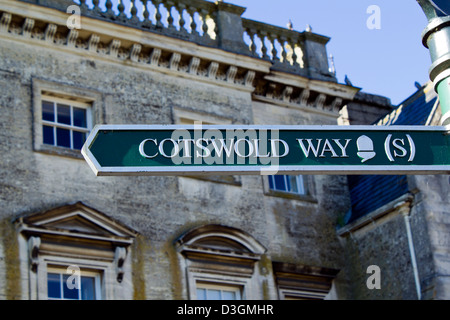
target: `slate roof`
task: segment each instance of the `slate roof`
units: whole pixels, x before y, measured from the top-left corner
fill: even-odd
[[[358,176],[348,176],[348,180],[352,206],[345,218],[345,223],[348,224],[407,193],[409,189],[406,176],[384,175],[360,175]],[[435,111],[437,106],[437,96],[431,86],[427,85],[420,89],[391,112],[374,123],[374,125],[429,125],[429,122]]]

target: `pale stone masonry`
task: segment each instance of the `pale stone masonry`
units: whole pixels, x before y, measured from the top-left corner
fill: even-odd
[[[347,259],[356,255],[344,235],[336,232],[339,220],[351,207],[346,176],[303,176],[306,193],[296,194],[272,190],[266,176],[166,177],[95,177],[77,149],[59,146],[55,139],[65,130],[71,131],[69,141],[73,146],[78,129],[75,125],[76,112],[85,111],[86,131],[96,124],[183,124],[198,121],[215,124],[296,125],[333,125],[357,118],[364,122],[363,112],[343,116],[344,111],[370,108],[373,119],[393,106],[385,99],[359,93],[359,88],[339,83],[329,68],[326,47],[329,38],[309,32],[297,32],[241,18],[245,8],[222,2],[177,0],[127,1],[118,6],[109,1],[75,2],[65,0],[1,0],[0,5],[0,175],[0,299],[49,299],[63,293],[53,287],[67,272],[69,266],[79,266],[83,279],[92,279],[93,297],[101,299],[194,299],[214,291],[247,299],[322,298],[335,299],[412,297],[415,289],[411,285],[392,291],[369,291],[365,285],[366,262]],[[49,103],[57,109],[61,105],[70,106],[70,126],[49,110]],[[80,28],[68,28],[68,19],[77,18],[76,11],[66,12],[72,4],[81,13]],[[404,254],[408,254],[403,247],[390,244]],[[377,248],[375,240],[366,244]]]

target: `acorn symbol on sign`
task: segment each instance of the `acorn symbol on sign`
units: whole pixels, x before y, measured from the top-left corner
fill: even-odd
[[[374,152],[373,141],[368,137],[364,135],[358,138],[357,143],[358,151],[360,151],[356,154],[363,160],[361,162],[363,163],[375,157],[376,153]]]

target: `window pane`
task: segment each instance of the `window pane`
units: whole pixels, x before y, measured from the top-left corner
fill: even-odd
[[[275,184],[275,188],[276,190],[287,191],[286,185],[285,183],[285,179],[283,175],[276,175],[274,176]]]
[[[80,127],[87,128],[86,111],[86,109],[78,108],[74,107],[73,110],[73,125],[76,126]]]
[[[81,292],[82,296],[81,297],[82,300],[95,300],[95,278],[93,277],[88,277],[82,276],[81,279]]]
[[[222,295],[223,300],[237,300],[236,297],[236,292],[230,291],[224,291],[223,290]]]
[[[294,193],[298,193],[298,186],[297,181],[298,183],[297,176],[288,176],[288,179],[290,183],[290,191]]]
[[[70,143],[70,131],[66,129],[58,128],[57,129],[57,146],[66,147],[70,148],[71,144]]]
[[[197,289],[197,299],[200,300],[206,300],[206,289]]]
[[[69,279],[70,275],[63,275],[63,293],[64,299],[74,299],[78,300],[79,298],[79,290],[77,287],[76,278],[73,276],[70,278],[69,283],[71,286],[69,289],[67,281]]]
[[[293,188],[292,192],[294,192],[298,194],[302,194],[302,195],[306,194],[306,190],[305,189],[303,176],[299,175],[301,176],[291,176],[291,183],[293,187],[295,182],[295,191]]]
[[[285,177],[285,181],[287,185],[286,186],[286,191],[291,192],[292,192],[292,190],[290,176],[283,176]],[[295,185],[295,182],[294,183]]]
[[[73,148],[76,149],[81,150],[82,147],[85,141],[85,133],[80,132],[76,131],[73,131]]]
[[[221,294],[219,290],[212,289],[208,289],[207,292],[207,299],[210,300],[221,300]]]
[[[54,145],[54,128],[49,126],[43,126],[43,143],[46,144]]]
[[[56,274],[50,273],[47,276],[47,278],[48,298],[61,298],[60,279],[60,274]]]
[[[46,101],[42,101],[42,119],[47,121],[51,121],[53,122],[55,121],[54,116],[54,107],[53,102]]]
[[[274,188],[274,184],[273,182],[274,176],[268,176],[269,184],[269,188],[273,190]]]
[[[57,107],[57,122],[59,123],[66,124],[70,125],[71,123],[70,106],[68,105],[58,104]]]

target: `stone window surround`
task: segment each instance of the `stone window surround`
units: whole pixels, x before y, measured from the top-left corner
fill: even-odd
[[[334,286],[334,280],[339,272],[340,270],[328,268],[294,264],[290,263],[272,262],[272,266],[277,286],[279,297],[280,300],[291,299],[298,299],[302,300],[306,299],[321,300],[325,299],[330,300],[337,299],[337,295]]]
[[[253,300],[261,298],[259,290],[257,290],[254,276],[257,263],[266,250],[258,241],[240,230],[222,225],[206,225],[194,229],[188,232],[177,241],[177,250],[180,255],[181,268],[185,270],[187,284],[188,298],[192,300],[197,300],[196,291],[198,283],[203,283],[220,286],[220,285],[241,288],[241,299]],[[210,239],[223,241],[230,243],[230,248],[210,248],[203,244]],[[241,246],[241,250],[236,248]]]
[[[64,99],[69,101],[74,101],[90,105],[92,123],[88,125],[91,129],[95,124],[103,122],[103,95],[99,92],[90,89],[86,89],[82,87],[55,81],[33,78],[32,81],[32,96],[33,124],[33,147],[34,151],[50,154],[75,158],[78,159],[83,159],[80,151],[72,149],[55,146],[47,145],[43,143],[42,114],[42,101],[47,96],[52,96],[59,99]]]
[[[314,177],[309,175],[303,175],[304,186],[305,188],[306,194],[296,194],[291,192],[287,192],[276,190],[270,189],[268,177],[266,174],[261,176],[262,181],[264,194],[267,196],[279,197],[289,199],[304,201],[314,203],[319,203],[316,197]]]
[[[82,300],[83,284],[81,278],[85,277],[94,278],[93,290],[94,300],[101,300],[103,295],[102,288],[104,287],[101,283],[103,279],[103,274],[95,270],[83,268],[78,275],[71,271],[78,271],[73,268],[73,264],[71,269],[67,268],[64,264],[63,268],[50,266],[47,269],[47,275],[50,274],[58,275],[59,279],[60,287],[60,296],[51,298],[48,300],[73,300],[64,297],[64,274],[69,278],[66,281],[72,285],[74,285],[78,292],[78,296],[76,300]],[[78,289],[75,281],[80,281]],[[75,279],[78,278],[78,280]],[[48,280],[47,283],[48,286]]]
[[[132,289],[130,247],[137,232],[113,220],[101,213],[78,202],[78,203],[57,208],[48,211],[25,216],[17,219],[20,264],[19,268],[22,275],[23,299],[38,300],[47,300],[47,275],[50,270],[57,268],[65,270],[70,266],[76,266],[82,271],[89,271],[97,273],[100,277],[101,300],[123,299]],[[81,225],[97,228],[102,233],[94,234],[89,231],[78,230],[72,231],[74,227],[64,228],[63,224],[72,220],[80,221]]]

